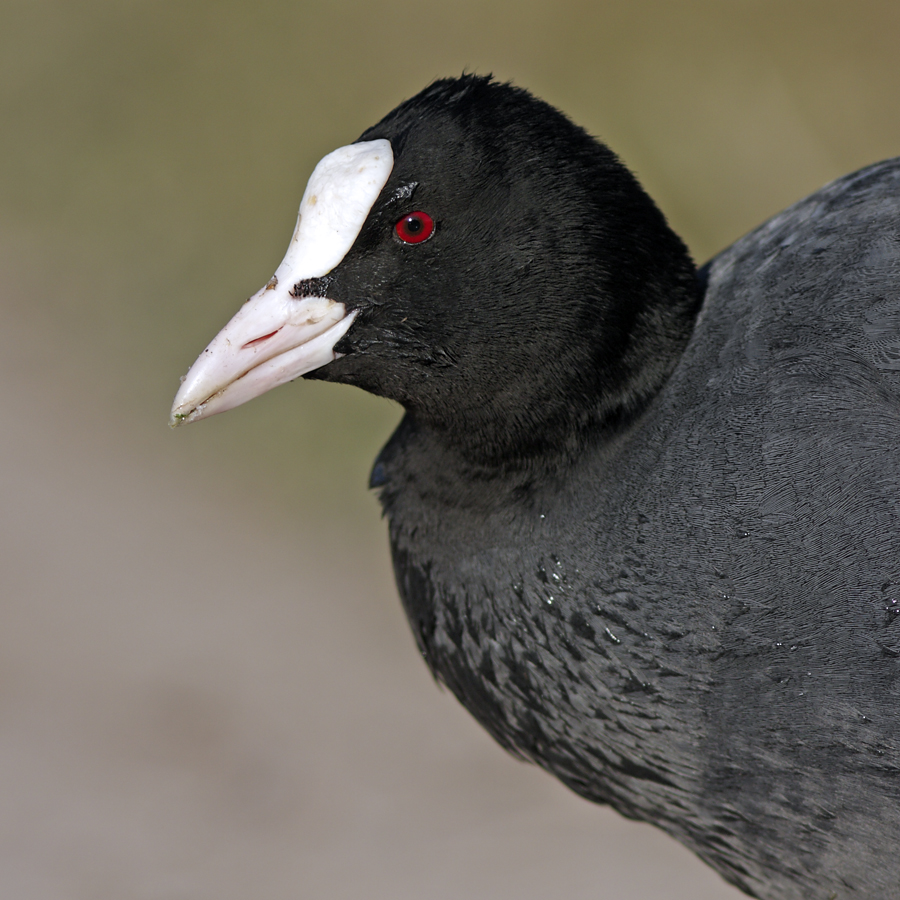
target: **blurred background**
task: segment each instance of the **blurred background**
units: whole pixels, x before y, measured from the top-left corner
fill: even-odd
[[[900,151],[900,6],[887,2],[713,0],[376,2],[357,0],[4,0],[0,14],[0,847],[0,895],[19,898],[444,898],[577,898],[733,900],[738,894],[663,834],[581,801],[540,771],[509,759],[431,679],[416,653],[391,582],[384,525],[366,483],[371,461],[399,418],[398,408],[348,388],[297,382],[224,416],[172,432],[166,418],[180,375],[243,300],[266,282],[287,248],[303,186],[314,164],[434,78],[470,70],[516,81],[557,106],[610,144],[632,166],[701,263],[747,230],[834,177]]]

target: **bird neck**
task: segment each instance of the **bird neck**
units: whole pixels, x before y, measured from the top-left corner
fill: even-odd
[[[514,485],[564,471],[590,448],[611,442],[641,419],[663,389],[689,341],[702,300],[700,284],[689,258],[676,284],[666,293],[655,285],[648,301],[634,304],[614,323],[585,316],[579,327],[583,342],[567,347],[568,358],[536,363],[529,377],[511,367],[498,366],[491,382],[478,372],[469,389],[461,391],[447,405],[407,406],[408,428],[415,430],[417,439],[448,455],[445,463],[478,482],[502,476]]]

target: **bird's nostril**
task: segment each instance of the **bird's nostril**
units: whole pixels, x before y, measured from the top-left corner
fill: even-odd
[[[241,349],[246,349],[248,348],[266,341],[278,333],[281,329],[280,328],[254,339],[244,344]]]

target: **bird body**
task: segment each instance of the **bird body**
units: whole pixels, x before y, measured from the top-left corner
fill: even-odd
[[[486,490],[442,444],[404,422],[377,462],[401,594],[425,659],[500,744],[542,765],[587,799],[610,803],[626,815],[661,825],[717,867],[729,880],[760,897],[881,897],[900,880],[898,862],[883,857],[884,834],[900,834],[900,620],[900,453],[899,233],[885,234],[885,213],[900,224],[900,163],[891,161],[833,184],[739,242],[711,263],[708,292],[695,331],[675,371],[643,414],[612,441],[600,443],[532,490],[523,493],[505,479]],[[804,230],[831,259],[811,254]],[[473,487],[468,499],[455,488],[460,482]],[[873,304],[871,281],[885,293]]]
[[[397,586],[419,647],[433,672],[505,748],[549,770],[577,793],[664,828],[750,895],[769,900],[890,897],[900,890],[900,702],[900,160],[881,163],[833,183],[741,239],[697,273],[678,239],[615,156],[551,109],[519,89],[466,75],[434,84],[364,134],[358,147],[390,145],[394,164],[336,267],[294,284],[293,300],[305,304],[326,297],[344,317],[329,360],[299,374],[358,385],[402,402],[407,414],[372,469],[389,524]],[[225,386],[188,375],[174,415],[191,418]],[[243,343],[255,353],[269,333]]]

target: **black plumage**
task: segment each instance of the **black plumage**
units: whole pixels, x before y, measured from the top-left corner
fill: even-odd
[[[881,163],[833,183],[734,244],[699,273],[663,217],[615,155],[559,113],[522,90],[474,76],[436,82],[362,135],[360,140],[388,139],[395,167],[350,250],[328,277],[328,294],[358,315],[335,349],[344,356],[305,376],[353,384],[402,403],[407,414],[372,469],[389,524],[397,584],[419,648],[433,672],[505,748],[549,770],[579,794],[663,827],[750,895],[769,900],[891,897],[900,889],[900,631],[900,160]],[[427,211],[437,224],[433,238],[418,245],[397,241],[392,225],[413,208]]]

